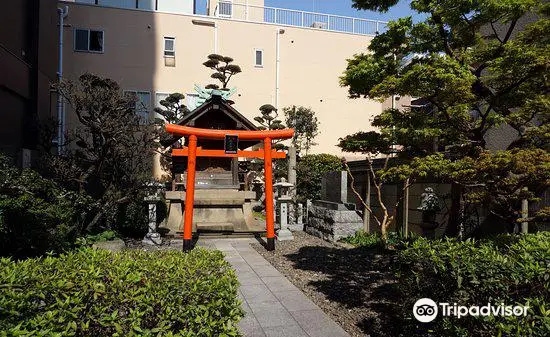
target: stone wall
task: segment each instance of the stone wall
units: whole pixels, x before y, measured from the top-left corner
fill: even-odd
[[[346,205],[331,202],[321,201],[314,201],[312,205],[308,209],[308,221],[303,228],[307,233],[321,238],[328,241],[335,242],[343,238],[354,235],[359,230],[363,228],[363,222],[361,216],[354,210],[350,210],[344,206]]]

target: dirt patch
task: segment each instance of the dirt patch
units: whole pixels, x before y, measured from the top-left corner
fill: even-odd
[[[302,232],[295,232],[293,241],[278,242],[275,252],[268,252],[259,244],[253,244],[254,248],[301,290],[327,314],[352,336],[398,336],[401,317],[397,317],[399,301],[395,277],[390,270],[393,254],[335,245]]]

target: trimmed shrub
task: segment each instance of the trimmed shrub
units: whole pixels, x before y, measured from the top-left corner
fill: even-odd
[[[362,230],[358,231],[352,236],[344,238],[341,241],[348,243],[354,246],[363,248],[372,249],[386,249],[380,233],[366,233]],[[395,232],[388,232],[387,243],[388,247],[397,248],[401,248],[405,247],[408,243],[412,243],[418,237],[412,233],[410,233],[408,238],[402,237],[399,233]]]
[[[237,322],[243,315],[237,296],[238,282],[233,271],[221,252],[196,249],[189,253],[174,251],[145,252],[141,251],[126,251],[117,253],[87,248],[53,257],[30,259],[18,262],[8,259],[0,259],[0,336],[206,336],[239,336]]]
[[[95,243],[108,241],[113,240],[119,238],[117,232],[111,230],[107,230],[94,235],[87,235],[83,237],[79,237],[76,242],[76,245],[82,247],[87,246],[91,246]]]
[[[49,251],[59,251],[72,247],[76,239],[81,233],[85,217],[92,204],[90,198],[81,194],[65,190],[52,181],[44,178],[36,172],[30,169],[20,170],[11,166],[5,157],[0,156],[0,256],[25,257],[39,255]]]
[[[403,317],[408,318],[408,324],[402,325],[409,336],[550,336],[550,263],[550,232],[539,233],[518,236],[504,235],[491,240],[459,242],[451,239],[432,241],[420,238],[411,243],[409,247],[398,254],[396,267],[400,280],[399,287],[402,292],[403,304]],[[489,303],[496,306],[501,304],[529,306],[529,314],[525,317],[510,316],[476,317],[468,316],[460,318],[439,316],[429,324],[418,323],[412,316],[412,309],[415,301],[425,297],[430,298],[437,303],[444,302],[467,306],[485,306]]]
[[[308,199],[317,200],[321,198],[321,179],[324,173],[334,171],[338,171],[342,170],[342,162],[340,158],[336,156],[328,154],[316,154],[312,155],[307,155],[299,158],[296,169],[297,171],[297,193],[299,201],[304,201]]]

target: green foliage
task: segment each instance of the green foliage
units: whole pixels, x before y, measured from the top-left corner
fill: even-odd
[[[440,147],[458,145],[485,147],[487,131],[504,123],[516,128],[519,138],[512,146],[531,144],[541,147],[548,146],[548,73],[550,69],[550,54],[549,41],[550,29],[549,6],[540,0],[480,1],[459,0],[447,1],[413,0],[409,6],[426,19],[416,23],[409,17],[389,22],[387,30],[374,38],[369,46],[369,53],[356,55],[348,61],[348,66],[341,78],[341,85],[348,87],[350,96],[383,100],[393,95],[421,97],[427,109],[404,109],[400,112],[384,112],[375,118],[374,124],[381,130],[376,132],[383,139],[400,146],[402,152],[421,149],[430,150],[428,145],[436,140]],[[395,0],[354,0],[354,8],[384,11],[396,4]],[[377,144],[376,137],[364,138],[361,149],[346,146],[352,142],[340,144],[345,151],[372,151],[384,153],[387,143]],[[518,32],[520,18],[537,10],[542,14]]]
[[[314,111],[310,108],[293,106],[284,108],[283,111],[286,117],[286,123],[288,127],[294,129],[295,132],[291,142],[299,154],[303,149],[306,156],[313,145],[317,144],[313,141],[318,134],[318,129],[319,123]]]
[[[376,127],[377,131],[361,132],[341,138],[339,145],[344,151],[377,154],[397,153],[396,167],[390,167],[380,173],[380,181],[405,181],[428,176],[457,183],[464,195],[462,199],[469,204],[482,205],[490,214],[510,224],[518,219],[521,198],[533,200],[550,184],[546,173],[550,164],[550,101],[548,97],[550,64],[550,5],[540,0],[480,1],[459,0],[447,1],[413,0],[410,5],[424,20],[415,23],[410,16],[390,22],[386,31],[373,38],[368,53],[356,55],[348,61],[348,67],[340,79],[341,85],[347,87],[351,98],[365,97],[382,101],[392,96],[419,97],[414,107],[386,110],[374,117],[372,125]],[[516,130],[507,149],[494,155],[488,152],[487,140],[497,134],[501,125],[507,125]],[[354,0],[354,8],[385,11],[397,3],[393,0]],[[432,155],[445,150],[446,156]]]
[[[83,237],[78,238],[76,243],[80,246],[90,246],[94,244],[94,243],[108,241],[113,240],[119,237],[118,233],[114,231],[110,230],[107,230],[94,235],[87,235]]]
[[[399,288],[402,293],[403,303],[403,314],[410,323],[403,326],[404,331],[410,332],[407,336],[427,336],[418,332],[430,329],[430,336],[547,336],[550,331],[550,313],[547,309],[550,303],[550,233],[544,232],[538,234],[516,235],[505,235],[489,240],[459,242],[451,239],[434,241],[418,238],[398,253],[396,267],[399,277]],[[529,314],[525,317],[495,317],[487,318],[467,316],[460,319],[439,316],[428,326],[416,322],[412,316],[412,308],[415,301],[424,297],[430,298],[436,302],[456,303],[460,305],[499,305],[503,303],[507,305],[529,305]]]
[[[509,223],[514,223],[521,217],[519,205],[523,199],[538,201],[538,196],[550,187],[550,154],[547,150],[532,148],[534,149],[514,149],[506,151],[482,151],[475,156],[465,156],[457,160],[451,160],[444,157],[442,153],[421,157],[416,157],[407,164],[388,168],[379,174],[383,181],[401,181],[407,178],[411,179],[429,177],[443,179],[464,186],[464,199],[470,204],[487,207],[495,215]],[[539,221],[544,219],[544,210],[540,210]]]
[[[87,248],[54,257],[48,257],[17,262],[7,259],[0,259],[0,335],[5,336],[175,336],[239,336],[237,322],[243,315],[237,296],[238,282],[233,270],[224,260],[221,252],[196,249],[189,253],[170,251],[147,252],[139,251],[112,252]]]
[[[242,72],[241,68],[237,65],[231,63],[235,60],[233,58],[216,54],[211,54],[207,56],[207,61],[203,63],[204,66],[211,69],[215,71],[211,76],[211,78],[219,80],[222,84],[222,88],[223,90],[227,89],[228,84],[231,78],[235,75]],[[214,89],[220,88],[214,84],[210,84],[205,88]]]
[[[44,178],[31,169],[20,170],[11,166],[5,157],[0,156],[0,256],[13,256],[18,258],[43,254],[48,251],[61,251],[71,247],[81,233],[86,216],[92,207],[92,201],[85,195],[65,190],[52,181]]]
[[[334,171],[342,171],[342,162],[340,158],[336,156],[328,154],[315,154],[313,155],[307,155],[299,158],[297,162],[297,196],[299,201],[304,201],[308,199],[317,200],[321,197],[321,179],[324,173]]]
[[[99,205],[84,226],[90,234],[100,229],[117,227],[115,222],[120,209],[133,202],[141,202],[148,192],[156,188],[150,184],[152,171],[153,155],[159,147],[160,130],[155,122],[143,120],[136,112],[136,98],[124,94],[117,83],[109,79],[90,74],[82,74],[77,82],[69,81],[61,83],[59,89],[70,104],[79,123],[76,129],[71,131],[67,137],[70,143],[64,150],[63,155],[54,156],[46,154],[44,158],[44,171],[59,184],[70,190],[85,192]]]
[[[260,124],[259,129],[264,130],[275,130],[284,129],[285,127],[281,120],[277,119],[278,115],[277,109],[270,104],[264,104],[259,108],[261,115],[254,118],[254,120]]]
[[[388,232],[388,237],[385,243],[383,239],[379,233],[367,233],[362,230],[356,232],[353,236],[347,237],[341,240],[342,241],[358,247],[369,249],[376,249],[383,250],[389,247],[394,248],[404,247],[408,243],[413,242],[417,237],[413,235],[408,238],[405,238],[396,232]]]
[[[158,107],[153,110],[163,117],[163,123],[176,124],[183,116],[189,112],[187,108],[183,103],[185,96],[180,93],[171,93],[169,96],[159,102],[162,107]]]

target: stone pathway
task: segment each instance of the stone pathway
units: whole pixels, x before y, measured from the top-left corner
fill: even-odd
[[[320,308],[311,301],[296,287],[248,244],[256,241],[252,239],[207,239],[199,241],[198,245],[215,248],[225,253],[227,261],[231,263],[236,271],[240,283],[239,296],[243,303],[243,308],[246,314],[239,324],[244,337],[350,337],[347,333],[327,316]]]

